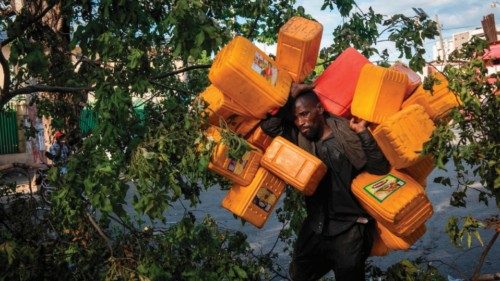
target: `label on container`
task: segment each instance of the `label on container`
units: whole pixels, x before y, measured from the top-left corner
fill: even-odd
[[[364,190],[377,200],[378,202],[382,202],[397,190],[407,183],[405,181],[391,174],[389,174],[384,177],[364,187]]]
[[[277,201],[278,197],[267,188],[265,187],[261,187],[257,192],[256,196],[254,197],[252,201],[255,205],[263,210],[268,213],[269,213]]]
[[[247,151],[240,161],[235,160],[233,159],[229,159],[229,163],[227,167],[228,168],[226,169],[235,174],[240,175],[243,171],[250,156],[250,152],[249,154]]]
[[[263,77],[273,86],[275,86],[277,81],[278,75],[278,71],[277,67],[274,66],[267,60],[258,52],[256,52],[254,56],[253,62],[251,68],[256,72]]]

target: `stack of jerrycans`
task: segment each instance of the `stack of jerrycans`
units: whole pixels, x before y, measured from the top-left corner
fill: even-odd
[[[274,112],[286,103],[291,85],[292,79],[302,79],[311,71],[314,66],[319,48],[319,40],[316,44],[310,40],[318,40],[317,36],[306,40],[290,40],[290,33],[303,31],[305,30],[295,27],[303,22],[301,18],[294,18],[287,25],[288,34],[280,34],[280,38],[288,38],[285,49],[290,49],[286,52],[281,51],[284,68],[275,62],[246,39],[240,36],[236,37],[217,54],[209,74],[209,79],[213,84],[201,95],[208,104],[208,112],[210,124],[216,125],[221,122],[226,123],[228,128],[246,139],[251,145],[251,150],[238,162],[227,157],[227,148],[220,141],[212,154],[212,158],[209,169],[228,178],[234,183],[229,191],[222,201],[222,206],[243,219],[260,228],[263,226],[284,190],[286,184],[283,177],[277,176],[273,169],[279,168],[280,164],[272,163],[267,165],[260,159],[266,156],[268,146],[273,146],[274,140],[265,134],[257,123],[268,114]],[[220,140],[220,128],[213,126],[207,132],[215,141]],[[292,61],[290,50],[294,48],[301,54],[300,61],[295,56]],[[308,183],[306,178],[301,181],[307,185],[300,187],[310,189],[314,183]],[[314,63],[310,63],[311,57],[314,57]],[[288,162],[282,156],[281,161]],[[263,156],[262,151],[266,151]],[[293,63],[297,64],[294,68]]]
[[[376,221],[378,237],[372,250],[372,255],[384,255],[393,250],[406,250],[425,233],[425,222],[432,216],[433,210],[422,186],[411,177],[398,169],[408,167],[418,159],[424,143],[430,136],[434,127],[432,122],[422,108],[413,108],[408,111],[400,111],[404,99],[411,94],[415,87],[416,79],[407,72],[401,71],[401,66],[386,68],[370,64],[364,64],[361,69],[351,104],[351,115],[366,120],[374,124],[372,128],[372,133],[383,153],[391,164],[392,168],[389,174],[381,176],[373,175],[366,172],[362,173],[353,180],[352,191],[363,207]]]
[[[237,36],[224,47],[216,56],[209,74],[209,78],[212,83],[200,96],[208,105],[206,110],[211,127],[206,131],[206,135],[216,142],[208,168],[212,171],[229,179],[234,184],[223,201],[223,206],[242,218],[261,228],[285,187],[285,183],[281,181],[260,167],[260,160],[262,156],[262,149],[271,142],[258,128],[259,121],[270,111],[283,105],[286,101],[290,87],[291,79],[287,72],[279,69],[276,63],[245,38]],[[250,150],[238,161],[228,157],[228,148],[221,140],[221,126],[243,137],[248,138],[257,145],[250,144]]]
[[[428,95],[421,93],[421,83],[416,74],[403,65],[396,65],[390,68],[385,68],[368,64],[363,66],[359,77],[351,106],[351,113],[355,116],[373,123],[371,130],[376,141],[393,168],[386,176],[378,176],[362,173],[353,181],[352,188],[353,194],[357,197],[361,204],[377,221],[377,228],[379,237],[374,241],[385,245],[375,245],[372,254],[377,255],[383,255],[392,250],[406,250],[420,237],[425,233],[425,222],[432,216],[433,210],[424,190],[427,177],[434,168],[432,158],[422,154],[424,144],[428,141],[435,128],[433,120],[430,115],[434,109],[433,116],[444,116],[450,108],[457,105],[449,103],[449,95],[455,96],[441,87],[436,91],[447,98],[432,98]]]

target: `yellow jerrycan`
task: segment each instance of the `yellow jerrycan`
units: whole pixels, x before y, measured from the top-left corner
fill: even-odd
[[[274,139],[266,150],[261,161],[261,165],[298,190],[306,195],[312,195],[316,189],[323,176],[325,175],[327,168],[325,164],[318,158],[287,140],[279,136]]]
[[[356,87],[351,106],[351,114],[362,119],[378,124],[384,121],[389,117],[399,111],[404,97],[408,81],[408,77],[399,71],[370,64],[365,64],[362,68]]]
[[[384,225],[380,223],[376,223],[376,228],[379,234],[381,239],[386,246],[391,250],[407,250],[419,239],[425,234],[426,230],[425,223],[420,226],[413,232],[408,235],[404,236],[399,236],[387,229]]]
[[[411,234],[427,220],[432,216],[433,212],[432,206],[424,191],[423,187],[421,186],[409,176],[392,168],[389,174],[380,176],[364,172],[359,175],[353,180],[351,189],[354,195],[365,210],[378,222],[382,224],[392,232],[399,236],[407,236]]]
[[[266,134],[260,127],[261,126],[257,126],[257,128],[252,132],[250,134],[247,139],[248,142],[257,147],[263,151],[264,151],[268,148],[271,143],[273,139],[273,138]]]
[[[315,68],[319,52],[323,28],[323,26],[318,22],[297,16],[293,16],[280,29],[278,34],[277,53],[276,60],[277,64],[289,73],[295,82],[302,82],[312,71]]]
[[[427,185],[427,179],[431,172],[434,170],[435,166],[433,157],[429,155],[426,155],[422,157],[414,164],[410,165],[410,166],[403,169],[401,170],[405,173],[409,175],[416,181],[425,188]]]
[[[260,120],[252,117],[251,114],[237,104],[213,85],[209,85],[200,95],[200,98],[204,100],[208,105],[206,111],[210,125],[218,126],[227,125],[227,128],[241,136],[245,136],[257,126]]]
[[[276,63],[247,39],[241,36],[237,36],[232,40],[216,55],[208,76],[211,82],[226,95],[230,97],[233,101],[250,113],[254,118],[263,119],[268,112],[274,111],[286,103],[290,90],[292,80],[287,71],[280,69]]]
[[[445,76],[439,72],[433,73],[440,83],[441,84],[434,84],[432,93],[428,90],[424,90],[423,85],[420,85],[408,99],[403,102],[402,108],[404,108],[414,104],[419,104],[423,106],[432,120],[436,121],[447,117],[448,114],[451,109],[460,105],[461,101],[448,87],[448,82]]]
[[[420,159],[424,144],[429,140],[435,128],[434,124],[421,105],[413,105],[403,109],[390,117],[385,121],[378,125],[372,132],[374,138],[387,159],[395,169],[399,169],[408,167],[414,164]]]
[[[222,206],[226,209],[257,227],[260,228],[264,225],[278,201],[286,186],[285,182],[280,179],[262,167],[258,169],[258,170],[252,182],[247,186],[242,186],[237,184],[233,185],[222,201]]]
[[[263,153],[257,148],[251,145],[251,150],[245,153],[241,160],[237,161],[228,157],[228,148],[221,140],[222,138],[219,131],[220,129],[214,126],[210,126],[206,132],[207,136],[212,138],[217,143],[214,147],[208,169],[228,179],[233,182],[246,187],[253,179],[260,165],[260,161]]]

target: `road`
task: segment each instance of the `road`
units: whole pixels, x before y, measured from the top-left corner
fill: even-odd
[[[434,208],[434,216],[426,223],[427,231],[424,236],[415,243],[410,250],[393,252],[386,256],[370,258],[374,265],[384,269],[402,259],[415,259],[422,256],[431,261],[433,266],[437,267],[444,276],[449,276],[450,280],[457,279],[464,279],[472,275],[476,263],[482,253],[483,247],[474,238],[471,249],[460,249],[452,245],[448,236],[445,232],[445,226],[450,216],[460,216],[472,215],[478,218],[485,218],[495,214],[500,214],[492,199],[487,207],[477,201],[477,193],[471,193],[467,200],[467,208],[457,208],[449,205],[449,199],[454,189],[433,183],[432,179],[438,176],[445,176],[447,172],[435,169],[428,179],[427,194]],[[234,219],[231,213],[219,206],[226,192],[214,187],[202,193],[201,198],[202,203],[195,208],[187,208],[199,218],[209,215],[213,217],[221,227],[233,230],[241,231],[247,234],[251,247],[257,251],[267,252],[275,242],[281,227],[274,213],[261,230],[249,224],[242,225],[240,220]],[[490,251],[482,268],[481,273],[491,273],[500,272],[500,243],[498,240]],[[166,213],[167,221],[172,224],[180,218],[189,204],[185,202],[184,206],[176,204]],[[287,252],[279,255],[278,263],[286,269],[290,259]],[[481,230],[481,236],[485,244],[489,241],[493,234],[493,230]],[[282,249],[283,245],[278,243],[277,250]],[[448,165],[448,170],[452,172],[452,166]]]

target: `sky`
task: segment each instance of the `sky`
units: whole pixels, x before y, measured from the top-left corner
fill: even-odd
[[[434,21],[437,14],[442,28],[443,38],[454,36],[452,34],[477,28],[481,28],[481,21],[484,15],[494,13],[497,26],[500,24],[500,1],[480,0],[370,0],[358,0],[357,4],[365,12],[371,6],[375,12],[385,15],[392,15],[397,13],[401,13],[410,16],[416,15],[412,8],[422,8]],[[298,0],[296,4],[304,7],[306,12],[314,17],[318,22],[322,23],[324,28],[322,40],[322,47],[330,45],[333,40],[332,32],[334,28],[342,22],[342,19],[336,10],[332,11],[328,9],[321,11],[321,6],[324,0]],[[387,47],[393,61],[397,59],[398,53],[389,41],[380,45],[381,49]],[[424,46],[427,50],[426,59],[430,60],[432,56],[432,47],[438,38],[426,41]],[[274,53],[276,46],[259,46],[269,53]]]

